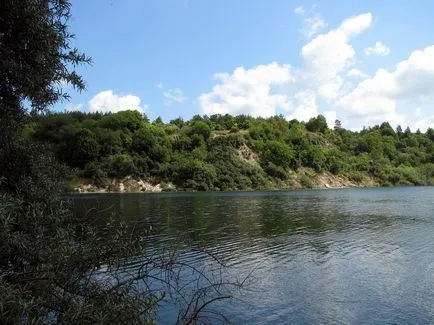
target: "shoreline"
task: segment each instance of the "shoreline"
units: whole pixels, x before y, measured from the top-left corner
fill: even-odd
[[[287,187],[266,187],[262,188],[252,189],[222,190],[207,190],[201,191],[182,188],[178,188],[170,190],[145,191],[141,190],[113,190],[99,189],[101,190],[93,189],[89,190],[83,189],[77,190],[76,188],[73,190],[65,193],[69,195],[104,194],[147,194],[170,193],[220,193],[265,192],[293,191],[306,190],[336,190],[341,189],[384,188],[388,187],[378,185],[367,185],[345,186],[321,186],[305,187],[301,186]],[[402,185],[400,186],[390,186],[393,187],[402,187],[425,186],[430,186],[428,185]]]
[[[282,188],[278,189],[274,188],[268,188],[249,190],[250,189],[237,190],[233,190],[217,191],[209,190],[205,191],[189,190],[163,191],[159,192],[132,191],[116,192],[115,191],[109,192],[105,191],[85,192],[77,192],[71,191],[63,193],[66,195],[82,195],[95,194],[99,195],[104,194],[174,194],[181,193],[185,194],[190,193],[243,193],[266,192],[286,192],[326,190],[354,189],[370,189],[393,188],[401,188],[424,187],[433,187],[434,185],[428,184],[424,185],[406,185],[384,186],[368,186],[346,187],[333,187],[325,188],[327,187],[301,188],[300,187],[294,188]]]
[[[337,189],[395,187],[434,186],[434,184],[382,184],[371,176],[365,175],[359,179],[355,180],[344,174],[335,175],[327,172],[316,173],[308,169],[304,169],[297,173],[293,173],[287,180],[270,179],[263,186],[256,188],[230,189],[223,189],[215,188],[204,190],[200,190],[177,186],[171,182],[167,182],[154,179],[146,179],[136,178],[129,176],[122,178],[107,178],[102,180],[101,184],[95,184],[92,180],[84,178],[79,178],[71,181],[68,187],[71,189],[65,192],[69,195],[76,194],[96,194],[147,193],[167,193],[212,192],[216,193],[223,192],[231,192],[286,191],[309,190],[330,190]]]
[[[256,188],[247,187],[242,189],[234,188],[228,188],[222,189],[218,188],[214,188],[202,190],[194,190],[187,187],[177,186],[173,182],[149,178],[143,179],[138,177],[128,176],[121,178],[106,178],[102,180],[97,185],[93,180],[85,178],[77,178],[70,182],[69,187],[72,193],[140,193],[185,192],[237,192],[244,191],[248,192],[257,191],[270,191],[289,190],[312,189],[331,189],[381,187],[380,183],[373,178],[367,175],[360,176],[359,179],[355,179],[345,174],[334,175],[329,172],[316,172],[307,168],[302,168],[297,172],[292,172],[287,179],[283,180],[270,178],[261,186]]]

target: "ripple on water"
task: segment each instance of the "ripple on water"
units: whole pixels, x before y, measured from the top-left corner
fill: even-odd
[[[269,193],[176,194],[151,196],[124,196],[122,204],[124,216],[144,229],[152,228],[152,236],[147,236],[150,254],[158,254],[162,247],[176,244],[180,249],[180,262],[203,269],[218,268],[218,259],[227,266],[225,276],[230,279],[242,278],[250,274],[248,285],[244,290],[234,292],[235,297],[231,302],[223,301],[216,305],[238,324],[433,324],[434,318],[434,187],[392,189],[360,189],[325,191],[301,191]],[[144,257],[136,256],[124,268],[132,272],[143,263]],[[99,197],[90,197],[84,206],[88,207]],[[110,196],[110,204],[115,205],[117,196]],[[173,313],[174,309],[165,308],[162,313]],[[85,201],[81,196],[78,205]]]

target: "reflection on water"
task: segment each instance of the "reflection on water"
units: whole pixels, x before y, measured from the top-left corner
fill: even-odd
[[[222,258],[236,276],[254,271],[248,290],[240,293],[230,302],[221,302],[220,308],[236,323],[244,324],[259,323],[267,324],[288,323],[301,324],[324,323],[434,324],[434,192],[434,187],[420,188],[327,190],[284,192],[161,194],[86,195],[74,198],[76,213],[82,213],[94,206],[106,211],[92,216],[97,218],[109,211],[117,211],[130,222],[144,229],[152,227],[153,245],[164,245],[169,241],[185,244],[183,258],[190,263],[204,263],[204,257],[191,248],[200,247]],[[163,323],[171,319],[170,311],[163,312],[159,319]]]

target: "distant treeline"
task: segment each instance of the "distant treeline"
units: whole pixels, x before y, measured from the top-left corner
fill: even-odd
[[[388,122],[355,133],[341,127],[341,123],[337,120],[333,129],[328,128],[325,118],[321,115],[304,123],[294,120],[288,121],[281,116],[266,118],[255,118],[243,115],[237,116],[226,115],[196,116],[187,121],[179,118],[164,124],[160,117],[151,123],[146,116],[136,111],[123,111],[109,114],[74,112],[45,114],[33,117],[26,127],[26,137],[49,144],[59,161],[71,167],[75,176],[91,179],[95,184],[102,183],[106,178],[131,176],[173,183],[181,188],[196,190],[236,190],[265,188],[273,182],[290,181],[299,170],[307,168],[318,173],[326,171],[336,175],[343,175],[357,182],[368,176],[382,185],[415,185],[434,184],[434,129],[429,129],[424,133],[392,128]]]

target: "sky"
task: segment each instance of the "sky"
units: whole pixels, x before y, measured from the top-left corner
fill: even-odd
[[[303,121],[322,113],[331,127],[338,118],[345,128],[355,130],[387,121],[393,126],[409,126],[414,131],[434,127],[434,24],[432,17],[434,2],[430,0],[399,1],[355,0],[292,1],[286,0],[101,0],[84,1],[75,0],[72,4],[71,30],[76,37],[72,44],[93,58],[93,64],[78,69],[86,81],[87,90],[80,93],[70,90],[71,100],[56,105],[55,110],[72,110],[112,112],[128,109],[140,110],[152,120],[160,116],[166,122],[178,117],[187,119],[196,114],[246,114],[265,117],[278,115]]]

